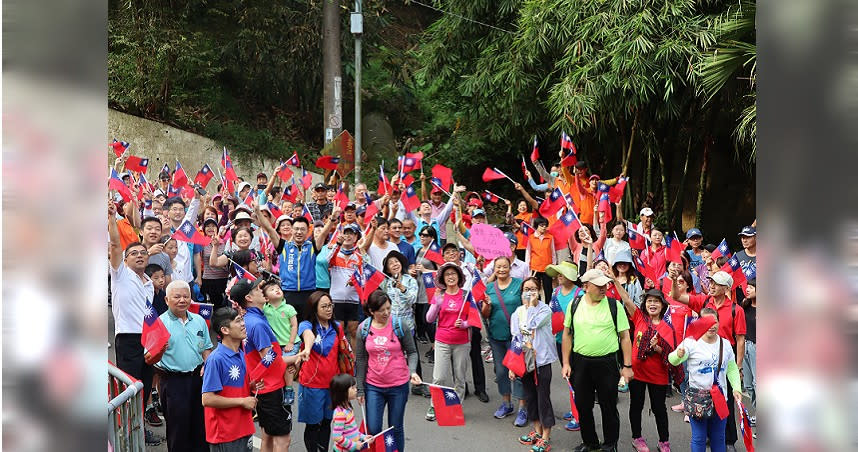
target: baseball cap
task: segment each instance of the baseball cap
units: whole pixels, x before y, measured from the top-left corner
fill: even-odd
[[[262,172],[259,172],[256,176],[257,179],[261,177],[263,177],[267,178],[267,177],[266,173]]]
[[[472,213],[472,217],[475,217],[480,215],[485,216],[486,216],[486,211],[480,208],[475,208]]]
[[[443,246],[441,250],[442,254],[449,248],[452,248],[457,251],[459,250],[459,248],[457,244],[450,242],[448,242]]]
[[[246,188],[252,188],[251,184],[247,182],[243,182],[238,185],[237,190],[239,193]]]
[[[478,198],[476,198],[472,197],[468,202],[467,206],[473,206],[482,207],[483,205],[482,201]]]
[[[710,279],[716,284],[728,287],[728,288],[732,288],[733,284],[733,278],[727,273],[723,271],[719,271],[708,277]]]
[[[275,222],[275,229],[279,227],[282,222],[288,220],[291,224],[292,220],[293,219],[289,216],[285,214],[283,214],[278,217]]]
[[[315,191],[320,190],[327,190],[327,186],[325,184],[320,182],[315,185],[313,190]]]
[[[592,269],[585,272],[581,277],[581,282],[589,282],[598,286],[605,286],[612,280],[604,274],[601,270],[596,269]]]
[[[583,169],[588,168],[588,165],[583,161],[579,161],[575,163],[575,168],[579,169]]]
[[[514,233],[510,232],[505,232],[504,234],[511,244],[518,245],[518,241],[517,238]]]
[[[601,179],[599,175],[595,174],[594,174],[589,177],[588,181],[591,180],[599,180]]]
[[[755,236],[756,234],[756,230],[754,227],[750,226],[744,226],[738,235],[741,236]]]
[[[243,278],[235,283],[230,290],[230,299],[242,305],[245,301],[245,297],[264,280],[261,277],[253,281]]]
[[[659,299],[662,303],[666,303],[664,296],[660,289],[652,288],[647,290],[644,294],[643,299],[645,301],[647,297],[654,297]]]
[[[206,219],[203,224],[203,228],[204,228],[210,224],[214,225],[216,227],[218,226],[218,222],[214,219],[212,218],[208,218],[210,219]]]
[[[360,238],[362,234],[360,228],[360,227],[355,224],[352,223],[345,226],[344,227],[342,232],[344,233],[348,231],[354,233]]]
[[[647,207],[643,208],[642,208],[640,212],[640,216],[652,216],[654,212],[653,211],[651,208]]]
[[[692,228],[687,231],[686,236],[687,239],[690,239],[691,237],[698,236],[702,237],[702,232],[697,228]]]
[[[345,210],[350,209],[357,209],[357,206],[355,202],[349,202],[345,207],[344,211]]]

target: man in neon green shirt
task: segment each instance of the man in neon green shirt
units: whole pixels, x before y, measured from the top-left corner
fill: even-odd
[[[629,382],[633,376],[631,365],[631,344],[629,334],[629,323],[620,301],[606,297],[607,288],[613,279],[597,269],[590,269],[581,278],[585,292],[579,301],[574,300],[567,306],[562,342],[563,376],[571,381],[576,394],[575,401],[580,417],[580,430],[583,442],[572,451],[578,452],[595,451],[616,451],[619,437],[619,414],[616,408],[617,400],[617,382],[621,375]],[[601,447],[595,428],[593,409],[595,401],[594,392],[598,395],[602,414],[604,442]],[[622,350],[622,367],[618,370],[617,351]],[[616,313],[616,322],[612,311]]]

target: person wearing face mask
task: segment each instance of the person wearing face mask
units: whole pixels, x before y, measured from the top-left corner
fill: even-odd
[[[668,357],[670,363],[675,366],[687,361],[689,376],[689,389],[704,394],[708,393],[715,382],[723,393],[725,387],[729,396],[728,406],[732,406],[734,398],[742,398],[739,388],[741,384],[739,367],[735,359],[735,355],[729,343],[718,333],[723,326],[718,311],[711,308],[702,308],[700,318],[714,317],[715,322],[698,341],[693,337],[686,337]],[[707,418],[691,418],[692,436],[690,446],[691,452],[705,452],[708,440],[711,452],[723,452],[736,449],[725,435],[725,426],[729,433],[729,424],[733,418],[722,419],[715,413]]]

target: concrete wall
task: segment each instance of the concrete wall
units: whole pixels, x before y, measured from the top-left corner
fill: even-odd
[[[202,166],[207,163],[217,175],[217,169],[222,169],[220,163],[223,145],[208,138],[157,122],[108,109],[108,132],[107,143],[114,139],[129,142],[131,155],[150,158],[146,177],[154,184],[158,174],[165,163],[169,164],[171,170],[175,168],[175,162],[178,158],[191,181]],[[254,185],[256,174],[263,171],[271,175],[280,161],[270,159],[254,158],[242,155],[237,152],[230,153],[237,175]],[[108,161],[111,166],[116,157],[112,149],[108,149]],[[216,177],[209,183],[208,190],[214,191],[218,182]],[[233,143],[226,143],[227,148],[231,150],[239,148],[241,144]],[[313,184],[322,180],[322,175],[313,172]],[[301,162],[305,165],[310,162]],[[300,177],[300,171],[296,176]]]

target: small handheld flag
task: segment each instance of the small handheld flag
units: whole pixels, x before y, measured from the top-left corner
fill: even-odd
[[[443,265],[444,262],[440,247],[435,241],[432,241],[430,245],[427,247],[423,257],[439,265]]]
[[[432,300],[434,296],[436,290],[435,279],[436,272],[424,272],[421,276],[428,300]]]
[[[300,162],[296,152],[294,152],[292,157],[289,158],[285,163],[294,167],[298,167],[300,164]]]
[[[143,158],[135,156],[129,156],[124,165],[126,169],[140,173],[145,173],[148,169],[149,158]]]
[[[437,163],[432,169],[432,178],[438,179],[438,184],[441,188],[448,191],[452,182],[452,171],[451,169]]]
[[[503,358],[502,364],[520,378],[524,376],[526,372],[526,365],[523,352],[523,345],[519,337],[513,337],[508,350]]]
[[[176,160],[176,167],[173,176],[172,182],[173,186],[178,187],[183,187],[188,185],[188,179],[186,174],[183,168],[178,160]]]
[[[187,311],[195,313],[199,315],[205,320],[207,325],[210,327],[210,323],[212,315],[214,308],[214,304],[207,303],[191,302]]]
[[[122,141],[118,141],[114,138],[110,145],[114,151],[117,157],[121,157],[130,146],[130,144],[126,142]]]
[[[126,202],[131,200],[132,196],[130,189],[121,179],[118,175],[114,169],[111,169],[111,174],[109,180],[108,187],[118,192]]]
[[[209,245],[211,241],[211,238],[204,235],[189,221],[185,220],[180,226],[172,235],[172,237],[180,241],[188,242],[205,246]]]
[[[166,327],[158,315],[152,304],[147,301],[146,306],[141,337],[141,343],[144,348],[144,353],[149,353],[153,355],[153,359],[157,358],[159,353],[165,348],[170,338],[170,334]]]
[[[730,251],[729,246],[725,238],[720,243],[716,248],[711,254],[711,258],[716,261],[720,256],[725,256],[729,259],[732,255]]]
[[[435,410],[437,424],[440,426],[460,426],[465,425],[465,420],[460,399],[453,389],[445,388],[434,385],[429,385],[432,402]]]
[[[539,154],[539,149],[537,137],[534,137],[533,145],[532,150],[530,157],[531,162],[535,162],[539,160],[540,155]]]
[[[206,187],[209,182],[214,176],[213,172],[211,170],[210,166],[206,163],[198,172],[195,177],[194,182],[198,184],[202,187]]]
[[[330,156],[323,156],[316,160],[316,166],[323,169],[330,170],[337,170],[340,161],[340,157]]]

